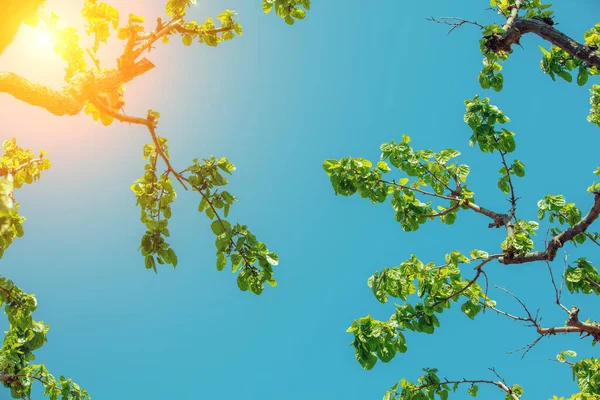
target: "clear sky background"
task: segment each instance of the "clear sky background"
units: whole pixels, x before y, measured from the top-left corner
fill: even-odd
[[[499,94],[480,89],[476,79],[481,66],[478,28],[466,26],[447,36],[447,28],[424,20],[431,16],[459,16],[487,24],[498,20],[485,1],[315,1],[306,19],[291,27],[272,15],[263,15],[259,0],[199,0],[188,18],[201,20],[226,8],[237,10],[245,35],[215,49],[197,45],[186,48],[178,40],[149,53],[157,68],[126,86],[127,114],[144,115],[149,107],[161,113],[159,133],[169,138],[174,164],[185,167],[194,157],[227,156],[237,167],[229,189],[239,198],[230,218],[246,224],[281,257],[275,274],[280,286],[266,289],[260,297],[239,291],[231,272],[215,270],[214,239],[206,217],[197,213],[198,195],[180,190],[171,222],[172,244],[179,256],[178,268],[162,267],[158,275],[146,270],[137,249],[143,230],[130,184],[143,173],[142,146],[151,140],[144,128],[115,123],[105,128],[87,116],[57,117],[4,95],[0,96],[0,139],[16,137],[22,146],[48,150],[53,165],[40,182],[17,192],[27,234],[9,249],[0,263],[1,273],[38,297],[39,307],[34,316],[50,324],[49,343],[36,354],[55,375],[66,374],[89,390],[94,399],[377,399],[400,378],[417,379],[423,367],[437,367],[445,378],[494,379],[487,367],[495,367],[509,383],[521,383],[529,400],[576,392],[568,366],[551,361],[560,350],[572,349],[585,356],[596,354],[589,341],[574,336],[545,339],[524,358],[506,353],[536,339],[534,330],[488,312],[472,322],[456,307],[444,313],[436,335],[407,334],[409,352],[365,372],[355,360],[350,334],[344,332],[354,319],[369,314],[385,320],[395,311],[393,303],[379,305],[365,283],[374,271],[399,264],[413,253],[425,261],[443,262],[443,255],[455,249],[466,252],[476,248],[496,252],[503,237],[499,230],[489,230],[485,217],[462,211],[453,227],[432,221],[415,233],[404,233],[394,220],[391,205],[373,205],[363,199],[335,196],[321,165],[324,159],[357,156],[378,160],[380,144],[410,134],[415,148],[461,149],[461,162],[471,165],[470,185],[481,205],[502,211],[508,207],[504,196],[496,187],[500,158],[468,147],[469,129],[463,122],[464,100],[478,93],[489,96],[514,121],[507,127],[517,133],[516,157],[525,163],[527,175],[516,182],[521,217],[535,219],[536,203],[544,194],[561,192],[586,211],[593,201],[585,189],[594,179],[600,130],[585,121],[589,108],[588,88],[551,80],[540,71],[539,39],[527,35],[505,66],[505,90]],[[540,307],[544,325],[562,326],[565,319],[556,306],[544,263],[505,267],[495,263],[485,267],[492,281],[517,293],[533,309]],[[0,59],[0,68],[60,88],[64,66],[50,51],[32,42],[26,28]],[[594,0],[562,0],[555,3],[558,28],[577,39],[598,20],[600,5]],[[151,28],[166,1],[112,1],[124,21],[129,11],[146,16]],[[47,5],[71,25],[81,26],[78,1],[48,0]],[[579,304],[582,318],[598,318],[596,299],[565,295],[565,305]],[[499,292],[490,293],[504,310],[520,313],[519,305]],[[499,389],[481,388],[481,398],[504,398]],[[104,55],[116,54],[121,44],[117,39]],[[585,252],[568,246],[570,261]],[[593,246],[586,253],[592,262],[600,262]],[[552,267],[561,272],[564,263],[558,259]],[[466,387],[455,398],[467,398]],[[546,231],[542,224],[539,245]]]

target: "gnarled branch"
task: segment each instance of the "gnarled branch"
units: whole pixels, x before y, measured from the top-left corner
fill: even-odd
[[[56,115],[76,115],[81,111],[86,101],[94,97],[99,93],[110,92],[118,89],[123,84],[128,82],[153,68],[154,64],[145,58],[127,68],[114,69],[104,72],[91,71],[75,76],[61,92],[43,85],[34,83],[14,73],[8,72],[0,72],[0,93],[7,93],[20,100],[32,105],[41,107]]]
[[[541,335],[550,335],[558,333],[585,333],[593,337],[595,342],[596,341],[600,340],[600,324],[596,322],[589,323],[581,322],[578,317],[580,309],[573,306],[569,313],[569,317],[565,326],[560,327],[546,328],[538,327],[537,331]]]
[[[487,47],[492,51],[496,52],[501,51],[512,52],[511,45],[518,44],[520,39],[524,34],[533,33],[545,40],[561,48],[571,55],[585,62],[590,66],[600,68],[600,52],[593,47],[579,43],[561,32],[541,19],[535,18],[515,18],[504,34],[491,36],[487,42]]]

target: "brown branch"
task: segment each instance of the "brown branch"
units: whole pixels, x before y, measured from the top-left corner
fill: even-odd
[[[429,174],[435,180],[447,189],[450,193],[451,193],[455,192],[450,187],[433,173],[428,167],[421,163],[419,163],[420,166],[425,169],[425,172]],[[444,166],[436,162],[437,164],[446,170],[445,166]]]
[[[399,184],[394,181],[392,181],[380,180],[379,183],[383,183],[397,187],[401,189],[405,189],[423,194],[424,195],[453,201],[462,200],[458,198],[442,195],[437,195],[439,194],[429,192],[416,188]]]
[[[509,313],[499,309],[493,306],[488,305],[487,308],[488,308],[500,315],[506,316],[507,317],[516,321],[529,322],[530,322],[530,319],[513,315]],[[481,302],[482,306],[485,302]]]
[[[103,101],[98,97],[94,97],[90,99],[91,103],[103,113],[108,115],[122,122],[133,124],[143,125],[147,126],[152,123],[149,119],[142,118],[129,116],[117,112],[103,103]]]
[[[170,171],[175,177],[183,187],[187,191],[187,187],[183,180],[183,177],[180,176],[172,166],[169,159],[164,152],[156,134],[154,124],[147,125],[147,126],[158,152],[165,163],[167,167],[168,171]]]
[[[574,306],[573,306],[569,312],[569,317],[565,325],[567,326],[547,328],[538,327],[537,331],[541,335],[553,335],[559,333],[585,333],[593,337],[594,341],[600,340],[600,324],[596,321],[589,323],[581,322],[578,317],[580,309]]]
[[[199,186],[190,184],[195,190],[199,192],[202,197],[207,203],[211,209],[218,221],[224,231],[228,231],[222,219],[218,213],[214,204],[210,201],[209,197],[205,194],[203,189]],[[252,264],[248,260],[244,252],[240,248],[239,252],[247,269],[252,269]],[[234,247],[236,246],[232,238],[229,239],[229,244]],[[189,183],[189,182],[185,177],[184,179]]]
[[[145,58],[127,68],[113,69],[103,72],[88,71],[75,76],[62,91],[58,91],[44,85],[33,83],[17,74],[9,72],[0,72],[0,93],[6,93],[33,106],[39,106],[56,115],[75,115],[81,112],[86,101],[100,93],[117,90],[121,85],[154,68],[154,64]]]
[[[496,288],[504,292],[514,298],[521,306],[524,310],[527,315],[527,318],[521,319],[519,320],[529,321],[534,326],[539,328],[537,312],[535,317],[533,317],[533,316],[527,307],[522,300],[517,297],[517,296],[506,289],[496,285],[492,285]]]
[[[146,42],[132,52],[131,59],[134,60],[141,55],[144,51],[152,46],[156,41],[164,36],[170,32],[174,27],[174,25],[179,24],[183,20],[180,18],[175,18],[163,26],[157,26],[156,30],[145,35],[147,36]]]
[[[431,306],[431,308],[435,308],[437,306],[463,293],[477,281],[483,272],[483,266],[493,260],[501,256],[500,254],[496,254],[498,255],[493,255],[482,261],[475,269],[477,271],[476,274],[464,287],[443,299],[438,301]]]
[[[541,328],[539,322],[539,308],[534,317],[523,301],[514,294],[504,288],[494,285],[498,289],[504,292],[514,298],[521,306],[524,310],[527,316],[523,317],[515,316],[506,312],[497,309],[493,307],[489,307],[498,313],[498,314],[503,315],[516,321],[527,322],[530,324],[529,326],[535,327],[538,331],[538,334]],[[509,352],[509,354],[522,351],[522,359],[526,356],[528,352],[534,348],[545,335],[540,334],[535,340],[515,350]]]
[[[233,26],[231,27],[223,27],[210,30],[206,30],[201,32],[204,34],[214,35],[220,33],[228,32],[233,30]],[[190,34],[194,34],[198,33],[198,31],[193,29],[188,29],[181,25],[178,25],[174,27],[179,33]]]
[[[8,290],[4,288],[0,287],[0,290],[6,293],[7,298],[16,303],[19,307],[23,307],[25,305],[21,299],[14,296],[11,290]]]
[[[593,280],[588,277],[585,277],[585,280],[593,286],[598,289],[600,289],[600,283],[597,282]]]
[[[506,255],[498,260],[504,264],[519,264],[537,261],[552,261],[555,259],[558,249],[564,246],[565,243],[571,240],[577,235],[585,231],[598,217],[600,213],[600,193],[596,192],[594,195],[594,203],[587,215],[582,218],[579,222],[552,238],[549,242],[545,251],[532,252],[519,255]]]
[[[37,159],[33,159],[15,168],[11,171],[11,173],[13,176],[17,173],[24,169],[28,168],[30,166],[35,164],[39,164],[43,162],[43,158],[39,158]]]
[[[498,227],[505,226],[510,221],[510,217],[505,214],[500,214],[480,206],[467,200],[454,195],[447,196],[425,191],[420,189],[398,184],[394,181],[390,181],[380,180],[379,182],[394,186],[399,188],[408,190],[423,194],[424,195],[452,201],[456,201],[463,205],[464,205],[476,212],[484,215],[492,219],[494,222],[489,225],[489,227]]]
[[[489,228],[506,226],[510,221],[510,217],[505,214],[500,214],[477,205],[467,200],[463,200],[465,205],[471,209],[476,212],[484,215],[492,219],[494,222],[489,224]]]
[[[159,24],[155,30],[155,31],[141,35],[136,35],[136,40],[142,39],[147,41],[131,52],[131,60],[137,59],[145,50],[150,49],[155,42],[175,29],[178,33],[185,34],[190,34],[194,35],[199,33],[197,29],[189,29],[184,26],[181,18],[175,18],[165,25],[163,26]],[[201,33],[214,35],[215,34],[231,31],[233,30],[233,25],[232,27],[220,28],[204,31]],[[122,55],[126,58],[126,52]]]
[[[487,380],[472,380],[466,379],[456,380],[452,381],[447,379],[436,383],[430,383],[422,385],[415,387],[413,391],[420,390],[433,386],[449,385],[460,384],[488,384],[493,385],[501,389],[509,395],[510,395],[513,400],[519,400],[519,398],[514,394],[512,390],[505,382],[505,381],[496,374],[499,378],[499,381]],[[495,374],[495,370],[491,369]]]
[[[450,213],[456,210],[460,207],[460,203],[457,203],[457,204],[441,212],[433,214],[428,214],[422,215],[422,217],[429,218],[431,218],[440,217]]]
[[[542,20],[537,18],[520,18],[516,17],[511,25],[506,29],[505,33],[491,36],[487,42],[487,47],[494,52],[505,51],[509,53],[512,52],[511,46],[519,43],[520,38],[527,33],[533,33],[545,40],[561,48],[571,55],[586,63],[590,66],[600,68],[600,52],[591,46],[579,43]]]
[[[17,99],[25,102],[31,105],[42,107],[56,115],[77,115],[82,109],[85,102],[84,83],[74,85],[62,91],[57,91],[43,85],[33,83],[26,79],[16,74],[9,72],[0,72],[0,93],[6,93],[11,95]]]
[[[146,118],[132,117],[117,112],[104,104],[100,98],[95,97],[91,99],[92,104],[102,112],[105,113],[122,122],[137,124],[146,126],[150,133],[151,137],[159,155],[163,160],[167,167],[167,171],[173,174],[186,191],[187,190],[187,186],[184,181],[183,177],[173,168],[168,157],[164,152],[155,130],[156,122],[153,118],[148,117]]]
[[[547,260],[546,262],[549,272],[551,278],[551,282],[553,286],[555,293],[555,303],[562,309],[566,312],[569,313],[569,311],[560,301],[561,296],[561,292],[559,291],[554,279],[554,277],[550,263]]]

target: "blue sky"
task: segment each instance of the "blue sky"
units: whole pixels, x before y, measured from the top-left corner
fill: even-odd
[[[517,133],[516,157],[525,163],[527,175],[516,182],[521,216],[535,219],[536,203],[546,193],[563,193],[586,210],[592,201],[585,190],[595,177],[598,129],[585,121],[590,104],[587,89],[552,80],[540,72],[539,39],[526,37],[505,65],[505,89],[501,94],[481,90],[476,79],[481,66],[477,27],[464,27],[447,36],[447,28],[424,20],[431,16],[459,16],[487,24],[498,20],[483,1],[375,2],[315,1],[307,19],[290,27],[277,18],[263,15],[259,0],[199,0],[189,17],[200,20],[227,8],[238,11],[245,35],[216,49],[172,43],[149,54],[157,68],[127,86],[127,113],[143,115],[149,107],[162,113],[159,134],[168,137],[175,164],[183,167],[194,157],[227,156],[237,167],[229,190],[239,198],[230,218],[247,224],[282,260],[276,270],[278,288],[269,288],[259,297],[239,292],[232,273],[215,271],[214,241],[207,218],[197,213],[198,196],[181,190],[173,211],[172,244],[180,257],[177,269],[161,268],[158,275],[146,271],[137,249],[143,230],[130,185],[142,172],[141,147],[150,140],[144,128],[115,124],[106,128],[85,116],[59,117],[0,95],[3,122],[11,129],[0,128],[1,139],[16,137],[22,146],[47,149],[54,165],[39,182],[18,192],[27,235],[15,243],[0,262],[2,273],[39,298],[36,317],[50,324],[49,343],[36,354],[54,374],[71,376],[97,399],[243,398],[248,399],[377,399],[400,378],[416,379],[422,367],[437,367],[448,378],[494,379],[486,369],[493,366],[509,382],[523,385],[526,398],[539,399],[576,392],[567,366],[550,361],[561,350],[574,349],[581,355],[593,355],[589,341],[574,336],[545,339],[524,358],[506,353],[535,340],[535,331],[490,313],[471,321],[456,307],[443,315],[436,335],[407,334],[409,352],[365,372],[354,358],[350,334],[344,332],[353,319],[369,314],[387,320],[395,305],[379,305],[365,282],[374,271],[399,264],[413,253],[425,261],[439,262],[451,250],[498,250],[503,233],[487,228],[487,219],[464,211],[451,228],[432,221],[416,232],[405,234],[394,220],[390,205],[373,205],[363,199],[335,196],[321,165],[324,159],[357,156],[378,160],[380,144],[410,134],[415,148],[455,148],[462,151],[461,162],[471,165],[470,187],[481,205],[502,210],[508,205],[496,186],[499,158],[468,147],[469,129],[463,122],[464,100],[478,93],[488,96],[513,120],[508,128]],[[488,265],[490,280],[518,294],[533,309],[540,307],[545,325],[561,326],[565,321],[555,305],[544,263],[519,266]],[[577,39],[598,20],[600,6],[594,0],[577,0],[555,4],[558,28]],[[62,77],[61,62],[47,63],[17,49],[26,44],[21,37],[0,59],[0,68],[37,79]],[[162,12],[163,1],[112,1],[124,16],[136,11],[151,21]],[[79,11],[70,1],[48,0],[48,7],[76,25]],[[566,295],[564,303],[580,305],[582,316],[594,318],[595,300]],[[518,305],[499,293],[491,293],[502,308],[519,313]],[[594,250],[568,248],[569,260],[586,253],[592,262],[600,262]],[[481,398],[503,398],[498,389],[481,388]],[[553,265],[560,272],[562,260]],[[456,398],[466,397],[465,388]]]

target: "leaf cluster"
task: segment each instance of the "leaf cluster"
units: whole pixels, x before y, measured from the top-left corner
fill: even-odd
[[[453,149],[447,149],[436,152],[429,150],[414,150],[409,144],[411,138],[404,134],[400,144],[393,141],[381,145],[382,156],[375,166],[370,160],[349,157],[338,160],[331,159],[324,162],[323,167],[329,177],[335,193],[348,196],[358,193],[361,197],[370,199],[374,203],[383,203],[391,196],[391,205],[395,212],[395,218],[404,231],[414,231],[427,221],[439,217],[441,221],[449,225],[454,223],[457,211],[465,200],[472,200],[474,195],[464,184],[470,171],[469,166],[450,161],[459,156],[460,152]],[[439,205],[434,209],[431,202],[423,202],[417,194],[451,201],[446,207]],[[391,171],[390,164],[408,176],[390,181],[384,179],[384,175]],[[422,188],[431,188],[429,193]]]
[[[263,0],[262,4],[262,8],[265,13],[269,13],[274,9],[276,15],[281,18],[289,25],[293,25],[296,20],[303,20],[306,16],[306,11],[310,10],[311,0]]]
[[[386,268],[370,277],[367,283],[377,300],[384,304],[390,295],[405,301],[414,293],[423,301],[413,305],[406,303],[396,306],[396,311],[388,321],[378,321],[369,316],[355,320],[347,331],[354,334],[353,344],[357,361],[366,369],[372,369],[378,360],[389,362],[398,353],[405,353],[407,348],[404,330],[433,334],[436,327],[441,326],[437,315],[450,307],[451,301],[456,302],[462,297],[467,299],[461,306],[461,311],[472,320],[483,308],[483,304],[495,305],[494,301],[488,299],[483,289],[472,279],[468,280],[464,278],[459,267],[460,264],[469,264],[475,260],[486,260],[489,256],[485,251],[473,250],[468,257],[455,250],[445,256],[445,265],[437,266],[433,263],[424,263],[414,255],[396,267]]]

